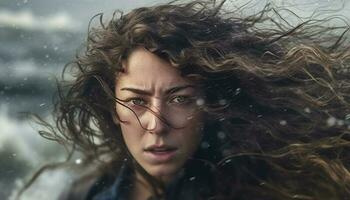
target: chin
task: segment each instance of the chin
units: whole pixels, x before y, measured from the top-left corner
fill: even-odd
[[[182,168],[178,166],[174,166],[173,164],[160,164],[162,165],[152,166],[146,167],[145,169],[149,174],[157,179],[159,179],[166,182],[170,181],[180,170]]]

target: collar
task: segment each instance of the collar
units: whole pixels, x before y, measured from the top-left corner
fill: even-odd
[[[199,196],[209,196],[212,194],[214,186],[214,182],[213,176],[214,172],[212,166],[197,160],[193,160],[187,163],[184,168],[174,179],[167,187],[165,193],[165,199],[168,200],[189,200],[198,199]],[[133,177],[133,170],[128,165],[124,163],[119,172],[113,184],[104,190],[93,197],[92,200],[127,200],[129,192],[131,191],[132,185],[131,177]]]
[[[130,177],[131,179],[132,174],[132,170],[125,164],[123,164],[117,177],[112,185],[98,194],[91,199],[94,200],[127,200],[127,195],[131,188],[132,187]]]

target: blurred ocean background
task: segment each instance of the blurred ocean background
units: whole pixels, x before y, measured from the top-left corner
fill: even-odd
[[[47,163],[64,160],[65,152],[63,148],[55,143],[44,139],[36,133],[41,128],[23,117],[23,112],[33,112],[50,121],[50,113],[52,109],[52,96],[56,88],[55,77],[59,78],[64,65],[73,59],[75,55],[86,39],[87,27],[90,19],[93,15],[102,12],[109,16],[117,9],[127,11],[135,7],[155,5],[160,2],[168,2],[165,0],[23,0],[0,0],[0,196],[1,200],[13,199],[18,190],[36,169]],[[335,14],[344,15],[350,17],[350,8],[348,0],[339,1],[335,0],[276,0],[271,2],[277,5],[283,5],[287,7],[292,4],[295,12],[301,15],[309,16],[315,10],[336,9]],[[37,187],[25,193],[22,199],[30,200],[43,199],[54,199],[55,193],[65,185],[64,180],[69,178],[70,174],[62,172],[43,174]],[[251,8],[248,12],[256,12],[264,6],[267,1],[249,1]],[[233,4],[239,6],[249,2],[243,0],[236,1],[232,0]]]

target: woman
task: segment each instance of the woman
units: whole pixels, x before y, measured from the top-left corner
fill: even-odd
[[[189,3],[175,2],[154,7],[136,9],[125,15],[116,16],[106,25],[101,22],[101,27],[90,30],[85,50],[71,66],[74,79],[59,90],[59,100],[55,109],[57,131],[43,132],[44,136],[72,146],[86,155],[85,163],[97,163],[94,172],[77,180],[61,198],[66,199],[237,199],[348,199],[350,194],[349,151],[349,135],[347,116],[349,112],[349,76],[346,72],[349,65],[349,53],[347,39],[347,26],[328,27],[322,26],[333,19],[308,20],[296,25],[289,24],[276,10],[266,6],[261,13],[243,18],[234,11],[224,11],[226,1],[194,1]]]

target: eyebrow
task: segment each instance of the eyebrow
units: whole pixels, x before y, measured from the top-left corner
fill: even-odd
[[[150,96],[153,94],[149,91],[136,88],[125,87],[120,89],[120,90],[124,91],[128,91],[139,94],[144,95]],[[165,95],[168,95],[179,91],[184,89],[191,88],[195,88],[195,86],[193,85],[180,85],[182,86],[178,86],[170,88],[165,91]]]

